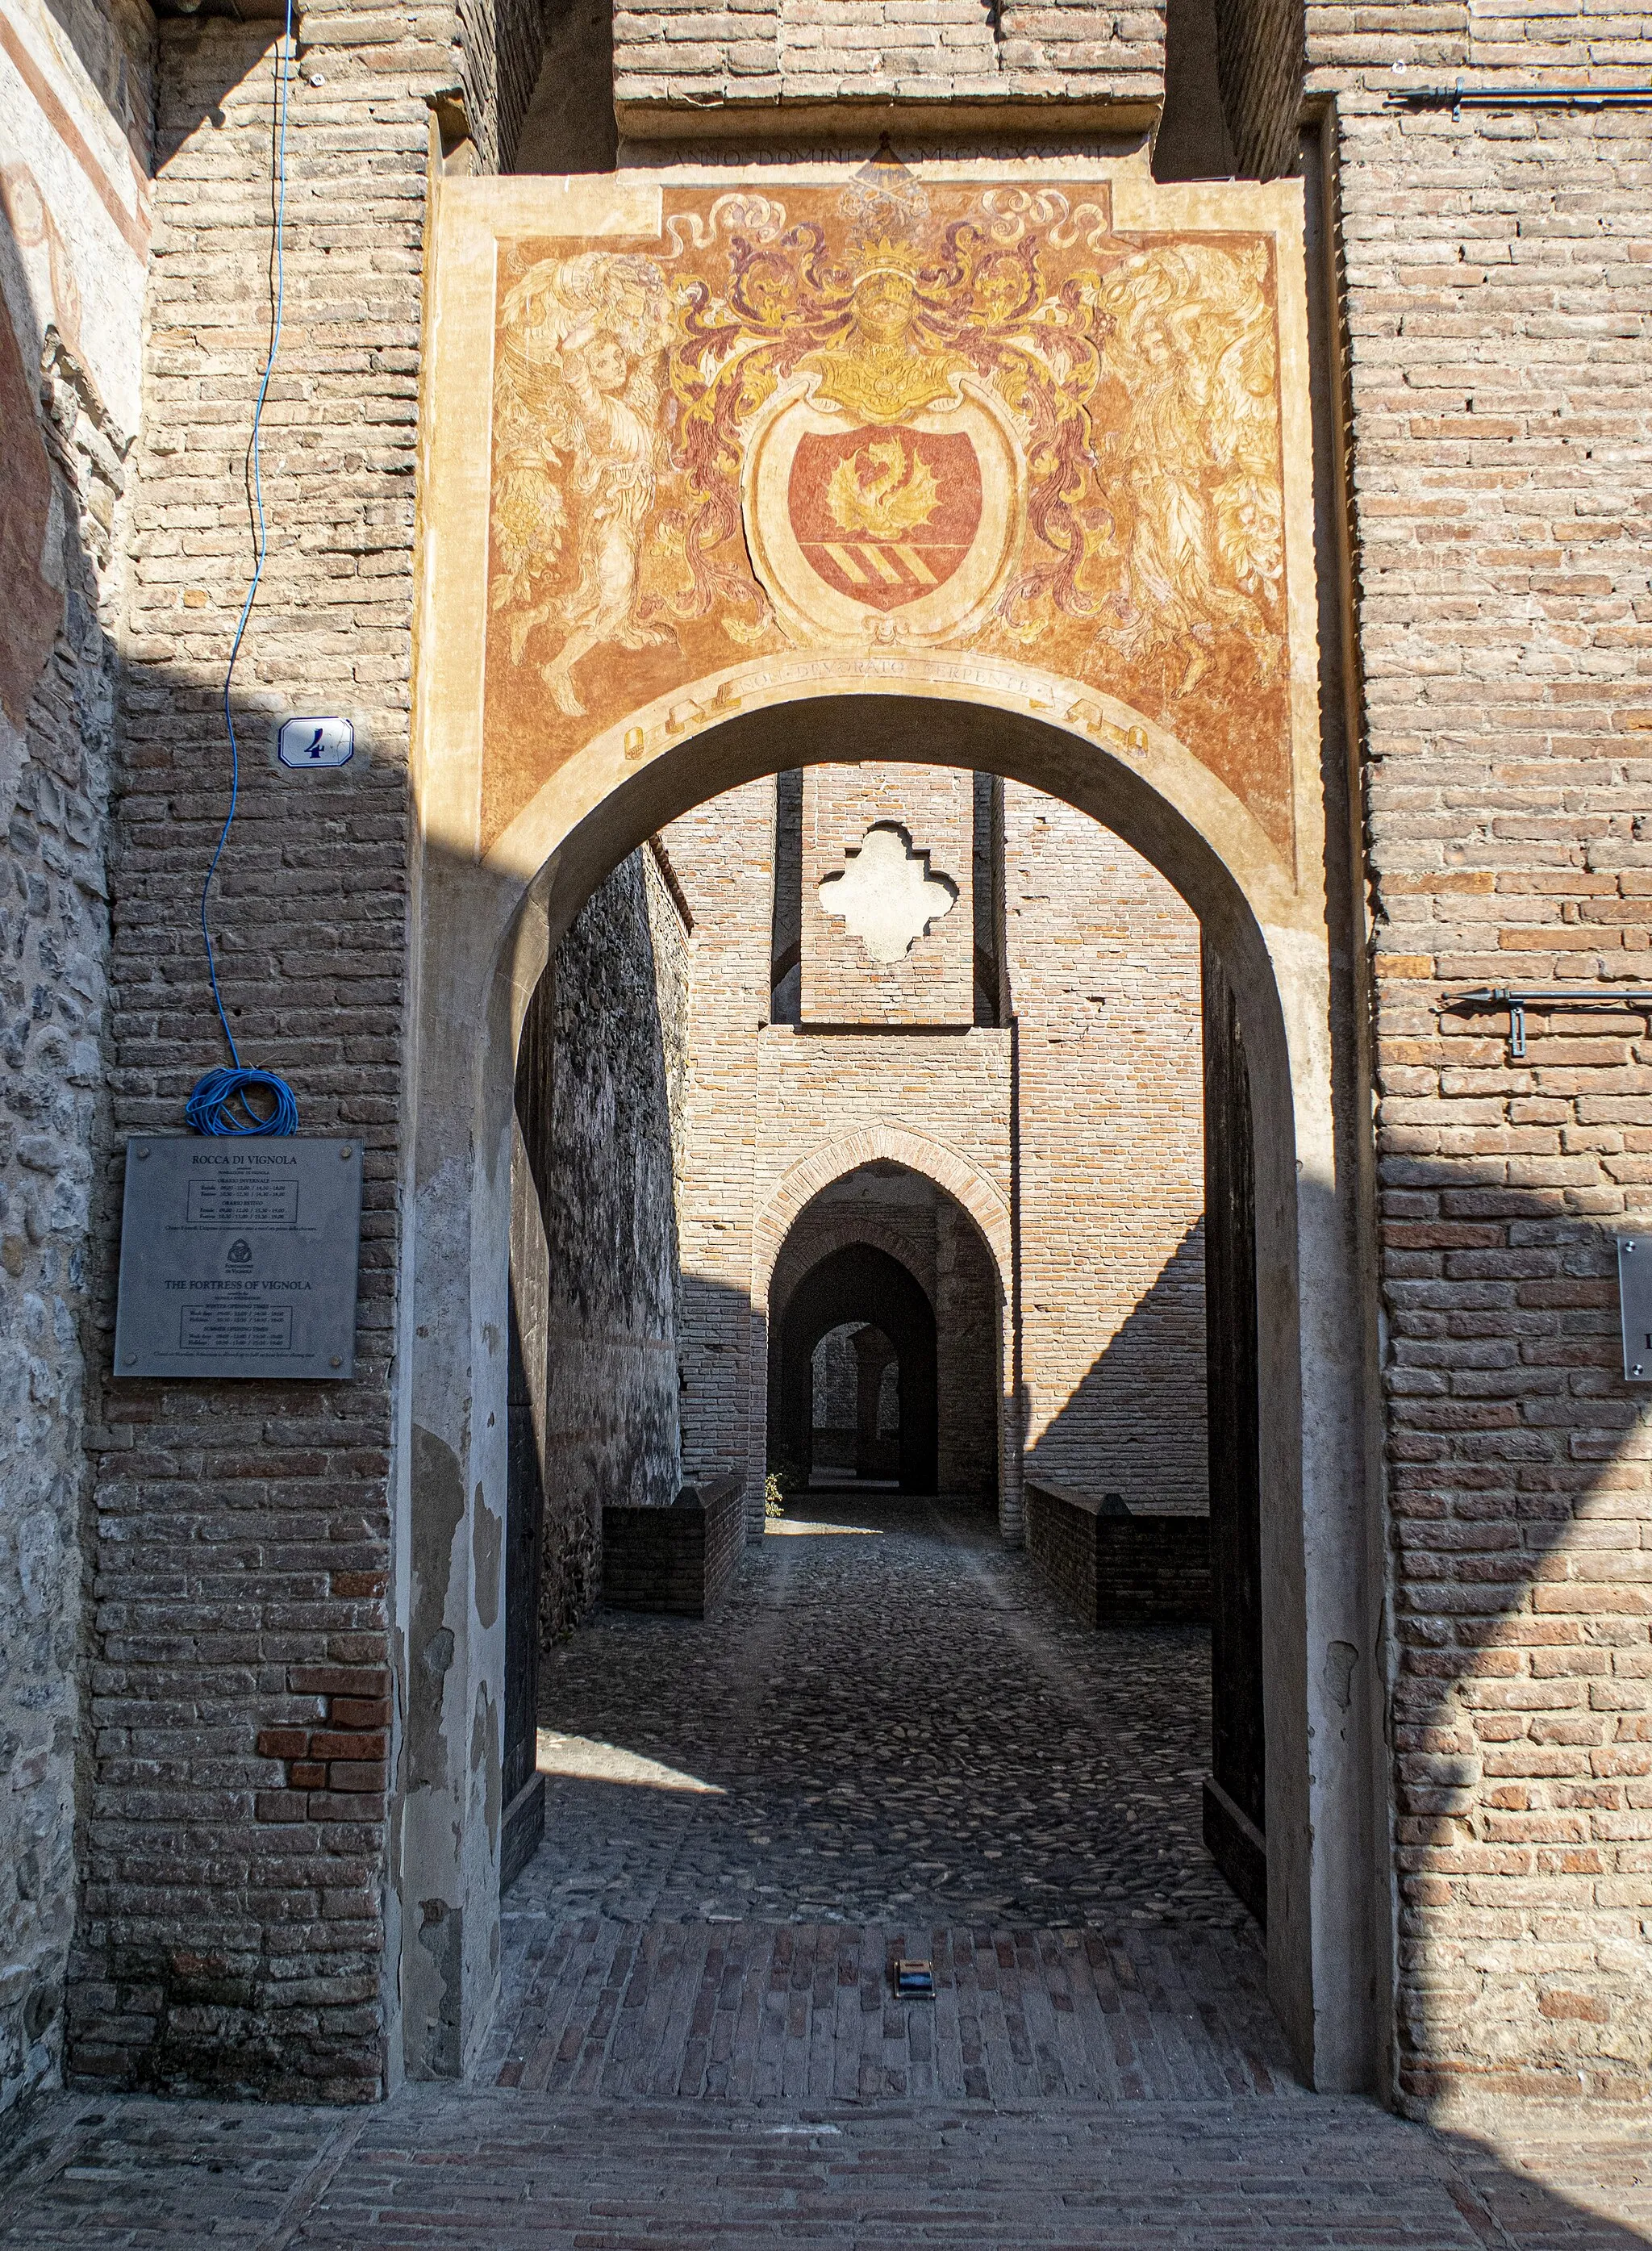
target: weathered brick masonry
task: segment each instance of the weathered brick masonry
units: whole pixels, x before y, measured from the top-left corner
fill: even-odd
[[[242,458],[268,332],[273,94],[271,24],[164,23],[159,34],[154,239],[141,440],[64,326],[66,297],[43,317],[50,248],[7,179],[7,308],[20,346],[5,503],[49,502],[38,665],[5,703],[0,796],[11,823],[0,893],[0,1380],[7,1456],[0,1739],[13,1784],[0,1823],[0,2100],[55,2067],[75,1690],[82,1354],[96,1492],[87,1507],[73,2067],[84,2076],[342,2099],[370,2096],[398,2069],[386,1804],[416,1783],[418,1733],[391,1695],[389,1491],[412,861],[407,748],[420,316],[432,115],[466,164],[509,164],[536,79],[542,26],[529,0],[308,0],[293,100],[284,351],[264,430],[270,567],[235,689],[244,782],[213,924],[230,1018],[249,1058],[294,1080],[306,1130],[359,1136],[369,1152],[358,1382],[348,1389],[114,1383],[107,1367],[113,1256],[85,1264],[88,1225],[106,1250],[133,1131],[174,1131],[198,1072],[223,1057],[195,928],[195,899],[227,801],[222,667],[252,558]],[[1652,20],[1631,11],[1534,11],[1524,0],[1306,10],[1306,84],[1331,163],[1329,213],[1345,351],[1352,607],[1374,990],[1393,1641],[1399,2086],[1411,2101],[1463,2085],[1644,2097],[1652,2083],[1652,1424],[1618,1366],[1612,1238],[1652,1188],[1652,1055],[1643,1012],[1532,1012],[1530,1051],[1511,1058],[1497,1016],[1441,1008],[1473,985],[1608,985],[1652,979],[1645,511],[1649,252],[1645,109],[1407,107],[1407,88],[1646,82]],[[988,10],[978,0],[740,0],[621,9],[614,94],[632,144],[687,134],[770,148],[825,119],[874,130],[1035,108],[1041,140],[1146,119],[1159,92],[1163,11],[1080,5]],[[743,1402],[761,1393],[763,1220],[832,1098],[875,1126],[874,1035],[814,1040],[769,1022],[771,930],[750,869],[772,852],[769,783],[721,800],[715,827],[692,828],[707,1063],[686,1099],[681,1332],[689,1474],[759,1467]],[[1044,1162],[1034,1126],[1062,1160],[1061,1106],[1130,1076],[1151,962],[1190,1024],[1196,947],[1140,887],[1099,1017],[1088,987],[1056,976],[1063,1031],[1014,1049],[1006,1014],[904,1071],[902,1132],[945,1143],[962,1110],[972,1121],[936,1176],[1006,1208]],[[1143,1238],[1102,1289],[1054,1238],[1024,1303],[1068,1340],[1146,1289],[1156,1364],[1194,1339],[1197,1191],[1157,1247]],[[1227,129],[1242,170],[1282,163],[1296,119],[1298,11],[1216,7]],[[142,169],[153,32],[137,0],[99,49],[84,9],[53,9]],[[1128,1434],[1130,1383],[1023,1372],[1030,1432]],[[287,777],[270,755],[273,721],[294,709],[343,711],[360,749],[336,777]],[[1197,1071],[1144,1096],[1197,1180]],[[1196,1378],[1155,1470],[1197,1485]],[[117,763],[112,642],[124,601],[128,641]],[[1030,1137],[1011,1149],[1013,1074]]]
[[[349,2101],[373,2095],[391,2070],[384,1976],[386,1607],[390,1385],[409,876],[406,757],[420,284],[433,94],[456,88],[453,10],[311,3],[290,91],[285,331],[263,429],[270,563],[238,673],[234,703],[243,745],[240,811],[213,910],[225,1002],[245,1056],[293,1079],[306,1132],[360,1134],[367,1148],[357,1382],[348,1389],[100,1383],[81,1925],[73,2001],[76,2072],[169,2088],[210,2085]],[[116,1146],[131,1130],[177,1131],[189,1084],[222,1054],[193,919],[199,882],[229,800],[219,682],[253,557],[241,468],[269,329],[274,27],[213,19],[162,26],[145,417],[135,500],[109,1049]],[[356,724],[356,763],[331,779],[287,776],[271,759],[273,721],[294,709],[344,711]],[[105,1341],[114,1275],[101,1282]]]
[[[1061,1486],[1029,1479],[1026,1484],[1026,1543],[1031,1558],[1061,1602],[1083,1623],[1094,1626],[1147,1623],[1208,1623],[1211,1616],[1211,1544],[1209,1515],[1132,1513],[1119,1495],[1077,1494]]]
[[[1644,1222],[1652,1174],[1652,1077],[1643,1011],[1535,1014],[1524,1060],[1509,1056],[1506,1017],[1442,1009],[1442,995],[1470,987],[1643,983],[1652,971],[1652,830],[1648,822],[1648,312],[1649,114],[1558,107],[1414,113],[1389,97],[1413,84],[1645,83],[1652,25],[1642,13],[1447,6],[1309,8],[1310,92],[1333,100],[1350,377],[1358,641],[1365,696],[1365,800],[1373,922],[1395,1642],[1393,1720],[1400,1896],[1400,2085],[1415,2099],[1463,2083],[1645,2096],[1652,2054],[1652,1555],[1648,1409],[1620,1375],[1614,1230]]]
[[[939,1326],[940,1482],[949,1492],[990,1489],[996,1439],[978,1370],[994,1362],[1006,1396],[1000,1495],[1006,1535],[1019,1538],[1019,1461],[1086,1490],[1123,1489],[1133,1503],[1199,1510],[1206,1500],[1198,932],[1186,906],[1142,858],[1086,815],[1021,784],[1003,788],[1001,974],[1014,1023],[968,1024],[969,897],[965,894],[892,969],[878,964],[815,896],[820,877],[842,865],[843,840],[896,817],[937,872],[968,871],[970,786],[944,770],[874,762],[806,775],[804,805],[839,808],[829,837],[803,849],[803,1004],[824,1027],[763,1021],[768,999],[776,843],[786,797],[769,782],[725,794],[671,825],[667,838],[695,912],[692,1087],[681,1206],[685,1302],[684,1474],[708,1476],[748,1456],[759,1489],[765,1365],[791,1292],[814,1260],[856,1238],[886,1248],[916,1275],[934,1305]],[[971,1180],[1003,1217],[996,1251],[968,1214]],[[1020,1354],[1011,1335],[1013,1264],[1021,1275]],[[928,1206],[913,1202],[915,1172],[942,1191]]]
[[[1030,103],[1051,95],[1108,103],[1150,117],[1161,93],[1164,47],[1164,0],[1123,8],[1082,0],[991,7],[980,0],[733,0],[727,9],[705,6],[698,0],[617,6],[614,16],[615,98],[624,131],[635,135],[753,130],[773,138],[772,105],[928,102]],[[708,128],[706,109],[726,113]],[[698,112],[698,125],[688,123],[690,103]]]
[[[1120,1490],[1131,1506],[1206,1506],[1202,1114],[1196,1028],[1199,1002],[1197,923],[1168,884],[1134,852],[1082,814],[1019,784],[1005,787],[1006,978],[1017,1024],[1018,1223],[1022,1281],[1022,1425],[1029,1473],[1088,1491]]]

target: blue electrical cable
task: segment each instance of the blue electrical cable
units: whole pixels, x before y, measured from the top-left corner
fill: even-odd
[[[231,704],[235,668],[263,573],[267,551],[267,531],[261,488],[260,425],[280,340],[284,305],[284,239],[289,64],[293,49],[291,0],[287,0],[284,31],[277,59],[280,88],[274,241],[276,290],[272,341],[254,409],[249,455],[258,529],[255,567],[237,626],[224,682],[223,709],[232,754],[232,800],[201,892],[200,922],[212,994],[233,1065],[208,1071],[196,1084],[186,1105],[186,1120],[194,1132],[209,1135],[292,1135],[298,1124],[297,1104],[291,1087],[276,1074],[243,1066],[221,996],[207,914],[211,885],[235,816],[238,797],[238,745]],[[253,1091],[273,1097],[269,1114],[261,1115],[246,1098]]]

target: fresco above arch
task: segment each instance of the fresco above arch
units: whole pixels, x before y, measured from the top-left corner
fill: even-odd
[[[653,227],[500,232],[495,254],[480,846],[485,851],[563,761],[630,712],[754,657],[961,651],[1010,660],[1115,698],[1172,734],[1245,804],[1287,863],[1295,850],[1291,599],[1288,510],[1278,228],[1117,226],[1109,178],[932,179],[887,160],[819,180],[658,185]]]

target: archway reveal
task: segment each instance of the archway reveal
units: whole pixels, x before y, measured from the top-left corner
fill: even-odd
[[[392,1914],[410,2070],[454,2069],[476,2050],[495,1991],[503,1638],[495,1511],[505,1487],[508,1137],[514,1053],[527,994],[581,902],[615,861],[679,811],[742,780],[842,753],[964,766],[1024,779],[1096,816],[1154,863],[1190,904],[1221,960],[1242,1035],[1254,1120],[1270,1991],[1304,2066],[1322,2087],[1372,2084],[1386,2007],[1367,1971],[1379,1925],[1379,1568],[1367,1489],[1354,1181],[1337,1132],[1353,1101],[1352,1001],[1328,937],[1348,875],[1339,758],[1320,738],[1312,435],[1301,182],[1156,187],[1140,155],[1045,163],[795,165],[765,176],[667,170],[570,180],[445,181],[439,190],[428,307],[416,751],[423,862],[398,1475],[404,1789]]]

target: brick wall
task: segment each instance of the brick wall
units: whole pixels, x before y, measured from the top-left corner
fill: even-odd
[[[1215,0],[1214,10],[1218,75],[1224,115],[1238,177],[1268,180],[1296,169],[1305,39],[1303,0]]]
[[[95,1159],[108,1132],[99,1056],[107,976],[107,852],[130,449],[135,434],[153,83],[154,19],[137,0],[107,10],[25,0],[8,9],[0,74],[0,2109],[61,2066],[63,1990],[74,1905],[73,1790],[77,1760],[81,1514],[86,1496],[83,1337]]]
[[[1006,1214],[1020,1195],[1023,1375],[1033,1458],[1050,1476],[1126,1490],[1132,1502],[1197,1509],[1204,1506],[1201,1085],[1198,924],[1145,862],[1086,817],[1016,784],[1004,788],[1006,987],[1020,1024],[913,1034],[851,1024],[829,1032],[759,1022],[771,958],[775,786],[769,782],[718,799],[671,827],[667,842],[695,912],[691,1179],[682,1212],[686,1299],[685,1474],[713,1473],[743,1421],[749,1446],[760,1447],[765,1368],[750,1360],[751,1394],[735,1389],[743,1305],[752,1284],[751,1226],[810,1153],[845,1145],[844,1170],[870,1181],[854,1137],[874,1129],[911,1135],[931,1154],[898,1157],[948,1189],[920,1229],[909,1209],[866,1211],[864,1237],[905,1255],[935,1304],[940,1333],[941,1482],[950,1490],[982,1491],[981,1463],[999,1452],[999,1403],[980,1395],[978,1368],[998,1364],[998,1300],[1010,1299],[1009,1256],[1000,1274],[975,1223],[952,1207],[972,1175]],[[805,1263],[843,1241],[849,1220],[829,1196],[805,1197],[770,1285],[769,1330]],[[819,918],[853,988],[840,1005],[881,1009],[835,923]],[[960,867],[971,870],[974,786],[934,802],[957,830]],[[899,814],[903,770],[861,768],[876,813]],[[913,843],[923,844],[930,774],[904,769]],[[953,924],[972,951],[974,917],[957,907],[912,949],[916,964]],[[1018,1476],[1013,1464],[999,1475],[1006,1532],[1019,1537]],[[804,978],[810,977],[812,862],[804,876]],[[1013,1148],[1012,1050],[1019,1052],[1020,1150]]]
[[[404,777],[411,622],[412,469],[431,95],[453,83],[453,17],[449,9],[310,5],[305,9],[302,74],[292,83],[286,325],[264,428],[269,564],[235,692],[244,747],[239,819],[214,898],[224,996],[247,1058],[286,1072],[300,1099],[302,1131],[359,1137],[367,1151],[356,1382],[349,1386],[114,1384],[106,1354],[113,1259],[101,1280],[81,1925],[73,1991],[75,2068],[83,2078],[302,2095],[307,2100],[369,2097],[385,2083],[384,1797],[376,1758],[311,1756],[314,1738],[340,1733],[333,1697],[369,1707],[382,1698],[386,1667],[387,1478],[410,832]],[[113,1210],[123,1136],[182,1130],[183,1103],[200,1070],[223,1059],[194,922],[200,881],[229,801],[222,668],[252,562],[242,463],[268,336],[273,27],[214,17],[164,24],[142,438],[136,452],[107,1063],[117,1151],[104,1188]],[[288,775],[272,758],[272,732],[294,710],[341,711],[355,721],[355,763],[332,777]],[[327,1770],[326,1786],[294,1781],[294,1758],[272,1747],[305,1735],[307,1769]]]
[[[1356,505],[1358,631],[1365,683],[1365,814],[1373,917],[1393,1589],[1400,2086],[1416,2102],[1467,2084],[1644,2095],[1652,2075],[1652,1520],[1648,1406],[1621,1378],[1614,1265],[1614,1230],[1644,1222],[1652,1185],[1648,1042],[1643,1013],[1534,1014],[1526,1057],[1508,1055],[1505,1017],[1441,1011],[1442,994],[1476,985],[1608,985],[1652,975],[1646,544],[1637,510],[1649,431],[1646,115],[1559,109],[1412,114],[1386,99],[1407,84],[1645,80],[1652,44],[1645,17],[1486,6],[1310,8],[1310,87],[1336,97]]]
[[[1021,1378],[1029,1472],[1084,1490],[1119,1490],[1131,1506],[1206,1506],[1199,925],[1170,886],[1137,854],[1089,818],[1020,784],[1005,788],[1006,977],[1017,1027],[1019,1230],[1021,1250]]]
[[[519,142],[537,84],[545,46],[547,0],[456,0],[457,45],[478,170],[488,173],[510,171],[515,164]]]
[[[603,1511],[603,1599],[609,1607],[704,1619],[716,1615],[729,1593],[743,1547],[743,1479],[733,1475],[687,1489],[667,1506],[606,1506]]]
[[[768,1015],[771,945],[768,870],[772,867],[775,790],[771,780],[725,793],[665,830],[664,840],[694,915],[692,1035],[686,1147],[679,1213],[683,1285],[680,1352],[683,1477],[693,1484],[735,1471],[747,1473],[747,1508],[761,1493],[764,1466],[759,1448],[755,1457],[749,1403],[754,1380],[761,1395],[767,1374],[759,1367],[754,1379],[750,1284],[751,1165],[759,1125],[757,1029]]]
[[[1123,103],[1147,115],[1161,96],[1164,43],[1164,0],[1123,7],[1077,0],[1046,6],[1013,0],[996,9],[986,0],[761,0],[725,11],[690,0],[638,0],[614,11],[615,96],[626,131],[671,131],[673,105],[1079,99]]]
[[[801,877],[801,1021],[805,1023],[969,1024],[973,1019],[974,777],[963,771],[868,763],[810,767],[803,777]],[[877,940],[893,958],[881,958],[867,943],[865,895],[840,904],[841,894],[871,880],[859,871],[861,855],[884,848],[893,870],[874,879],[880,896],[903,883],[915,901],[898,935],[912,934],[906,951],[894,954],[895,935]],[[919,942],[919,915],[930,917]]]
[[[1209,1517],[1133,1512],[1103,1497],[1028,1479],[1026,1487],[1026,1543],[1031,1559],[1065,1609],[1089,1626],[1210,1622],[1212,1589]]]

